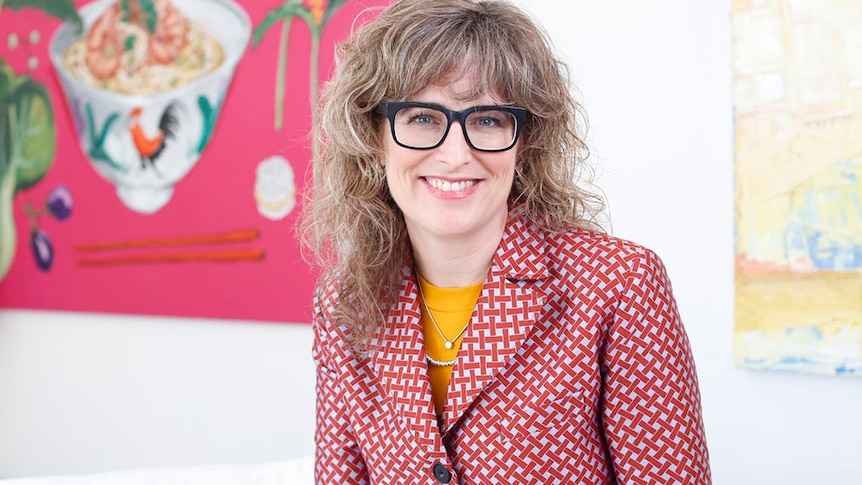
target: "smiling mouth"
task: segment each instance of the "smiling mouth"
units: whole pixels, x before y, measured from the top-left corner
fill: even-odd
[[[426,182],[434,188],[443,192],[456,192],[463,191],[471,187],[478,182],[475,180],[452,182],[444,180],[432,178],[425,178]]]

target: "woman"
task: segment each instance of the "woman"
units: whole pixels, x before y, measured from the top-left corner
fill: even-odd
[[[663,265],[649,249],[604,234],[596,221],[602,200],[574,184],[585,165],[586,147],[581,137],[581,107],[572,99],[566,68],[554,55],[545,33],[517,8],[507,2],[466,0],[404,0],[394,3],[339,47],[337,72],[324,92],[320,157],[304,218],[305,241],[324,270],[314,301],[314,357],[317,367],[316,482],[321,484],[526,483],[629,484],[710,483],[710,474],[694,364]]]

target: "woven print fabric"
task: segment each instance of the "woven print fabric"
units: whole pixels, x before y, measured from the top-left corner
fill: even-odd
[[[654,253],[630,242],[584,231],[551,235],[513,217],[497,251],[454,368],[441,426],[434,413],[426,366],[418,294],[410,267],[404,267],[401,292],[376,349],[359,357],[344,345],[345,330],[334,325],[328,313],[337,300],[337,288],[319,288],[315,301],[315,361],[318,365],[316,484],[436,484],[434,465],[445,466],[453,484],[535,483],[540,484],[710,484],[710,473],[693,358],[663,265]]]

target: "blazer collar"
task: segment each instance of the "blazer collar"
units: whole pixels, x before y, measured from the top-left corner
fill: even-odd
[[[475,308],[470,326],[463,339],[456,364],[452,372],[442,431],[446,431],[456,423],[480,393],[508,363],[526,340],[544,305],[544,295],[522,281],[547,278],[548,274],[545,258],[544,233],[516,215],[508,223]],[[428,430],[437,427],[428,377],[418,292],[411,264],[406,264],[402,271],[402,284],[397,302],[389,312],[387,325],[381,335],[382,339],[370,359],[385,393],[392,399],[412,430],[430,447],[439,448],[440,434]]]

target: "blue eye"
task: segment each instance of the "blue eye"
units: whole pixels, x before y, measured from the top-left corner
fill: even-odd
[[[511,129],[515,123],[514,118],[508,113],[495,110],[486,110],[471,114],[467,119],[468,125],[475,129],[488,130]]]
[[[491,127],[500,125],[500,120],[488,117],[483,117],[478,119],[476,124],[483,127]]]
[[[425,124],[432,123],[434,119],[430,116],[426,114],[418,114],[413,117],[411,121],[416,123]]]
[[[400,123],[417,126],[433,126],[446,124],[446,117],[444,113],[435,111],[424,107],[414,107],[410,108],[406,108],[398,112],[396,116]]]

